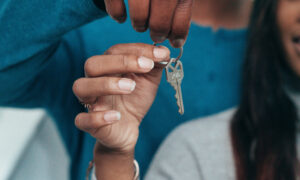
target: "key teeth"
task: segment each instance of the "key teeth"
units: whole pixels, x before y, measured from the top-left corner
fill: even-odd
[[[178,101],[179,100],[179,96],[178,92],[176,92],[175,97],[177,100]]]
[[[179,111],[178,109],[179,114],[183,115],[184,113],[184,105],[182,103],[182,108],[180,105],[179,107]]]
[[[177,103],[178,108],[179,108],[178,112],[182,115],[184,114],[184,108],[182,100],[181,83],[184,77],[183,67],[181,62],[179,59],[175,66],[171,63],[168,63],[168,64],[165,68],[165,70],[167,78],[168,83],[174,88],[176,92],[175,96]],[[170,62],[174,61],[176,59],[171,59],[171,61]],[[180,90],[180,94],[179,92]]]
[[[175,96],[178,107],[180,107],[180,101],[178,92],[176,92]]]
[[[179,108],[178,113],[179,111],[179,114],[183,115],[184,113],[184,107],[182,107],[180,105],[179,93],[177,91],[175,95],[175,96],[178,108]],[[183,106],[183,104],[181,105]]]
[[[178,113],[179,111],[179,114],[183,115],[184,114],[184,110],[179,109]]]

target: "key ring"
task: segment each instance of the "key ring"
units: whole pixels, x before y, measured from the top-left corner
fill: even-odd
[[[175,60],[176,65],[179,59],[180,60],[183,54],[183,47],[180,47],[180,52],[177,58]],[[156,44],[158,43],[153,43],[154,46],[158,45]]]
[[[175,60],[176,64],[178,61],[179,60],[180,60],[183,54],[183,47],[180,47],[180,53],[176,59]]]

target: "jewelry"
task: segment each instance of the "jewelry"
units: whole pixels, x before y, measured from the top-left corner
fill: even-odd
[[[92,105],[90,104],[86,104],[81,102],[81,103],[84,107],[85,108],[88,110],[90,109]]]
[[[89,165],[86,171],[86,180],[89,180],[90,179],[89,177],[91,176],[91,180],[98,180],[96,179],[95,170],[94,162],[93,160],[89,162]],[[139,165],[137,161],[135,160],[133,161],[134,167],[134,176],[133,180],[139,180],[140,172]]]

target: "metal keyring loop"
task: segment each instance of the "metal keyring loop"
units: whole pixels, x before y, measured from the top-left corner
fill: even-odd
[[[179,62],[177,61],[180,60],[183,54],[183,47],[180,47],[180,52],[178,56],[175,60],[175,63]],[[153,43],[154,46],[158,45],[156,44],[158,43]]]
[[[175,62],[176,60],[176,64],[178,60],[180,60],[183,54],[183,47],[180,47],[180,53],[176,59]]]

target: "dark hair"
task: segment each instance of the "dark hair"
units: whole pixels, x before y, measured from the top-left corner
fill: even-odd
[[[236,178],[239,180],[296,180],[297,153],[296,148],[296,130],[297,112],[293,103],[285,91],[283,82],[282,67],[287,67],[285,59],[285,54],[282,46],[277,20],[278,0],[256,0],[254,4],[249,27],[248,44],[242,78],[242,89],[240,105],[231,122],[231,137],[233,149],[236,171]]]

